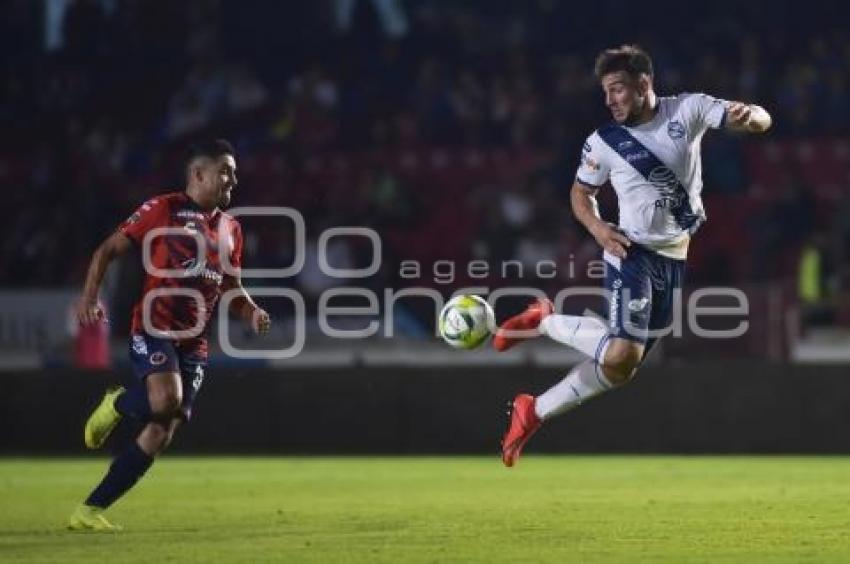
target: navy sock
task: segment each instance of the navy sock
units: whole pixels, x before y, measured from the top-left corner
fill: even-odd
[[[115,409],[121,414],[144,422],[151,420],[151,409],[146,386],[143,382],[129,388],[116,398],[114,405]]]
[[[134,440],[129,448],[114,459],[106,475],[98,486],[94,489],[86,500],[84,504],[103,508],[107,508],[134,486],[139,479],[143,476],[153,463],[153,457],[146,454]]]

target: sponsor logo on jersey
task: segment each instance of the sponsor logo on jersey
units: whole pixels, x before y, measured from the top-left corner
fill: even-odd
[[[646,308],[649,302],[649,298],[647,297],[637,299],[633,299],[628,302],[628,309],[632,312],[639,312]]]
[[[168,359],[167,355],[161,351],[157,351],[150,355],[149,360],[150,364],[157,366],[164,364]]]
[[[133,224],[134,223],[138,222],[141,216],[140,212],[135,212],[127,219],[127,223]]]
[[[194,211],[188,210],[180,210],[174,214],[176,218],[177,217],[185,219],[203,220],[204,216],[202,213]]]
[[[139,335],[134,335],[132,338],[132,349],[136,354],[141,355],[147,355],[148,353],[146,342],[143,336]]]
[[[223,275],[209,268],[205,268],[197,275],[204,279],[210,280],[219,285],[223,282]],[[191,271],[195,268],[197,263],[196,258],[192,258],[185,260],[181,263],[181,267],[185,269],[182,278],[189,278],[191,275]]]
[[[624,151],[629,149],[633,147],[634,143],[630,140],[626,140],[619,143],[618,142],[617,149],[619,151]]]
[[[683,124],[677,120],[673,120],[668,123],[667,132],[671,139],[680,139],[684,137],[686,132],[685,128]]]
[[[662,196],[670,196],[675,193],[675,191],[678,185],[678,180],[674,172],[665,166],[660,166],[653,169],[648,176],[649,181],[659,192]]]
[[[676,204],[675,198],[669,197],[663,197],[654,201],[654,209],[672,209]]]
[[[672,170],[665,166],[660,166],[652,170],[648,176],[648,180],[658,191],[660,198],[654,202],[654,209],[672,209],[681,203],[681,200],[687,196],[683,193],[677,193],[678,180]]]
[[[620,303],[619,298],[619,291],[622,287],[623,283],[620,278],[614,280],[613,285],[612,283],[613,289],[609,306],[609,321],[611,329],[616,329],[618,324]]]
[[[204,370],[202,365],[196,365],[195,370],[195,375],[192,381],[192,386],[195,392],[199,390],[202,384],[204,377]]]
[[[641,150],[631,153],[625,155],[625,160],[630,163],[640,160],[647,159],[649,158],[649,154],[648,150]]]

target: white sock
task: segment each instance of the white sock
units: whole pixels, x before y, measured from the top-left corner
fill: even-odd
[[[607,339],[609,332],[606,323],[594,317],[551,314],[544,318],[539,326],[542,333],[585,354],[590,358],[599,361],[604,358],[607,347]]]
[[[535,403],[535,413],[542,420],[564,413],[576,407],[582,403],[614,387],[605,377],[597,363],[593,360],[587,360],[572,368],[566,377],[554,386],[536,398]]]

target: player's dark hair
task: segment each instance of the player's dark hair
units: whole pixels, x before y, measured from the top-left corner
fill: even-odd
[[[598,55],[595,64],[595,75],[600,81],[604,75],[624,70],[633,80],[639,79],[642,73],[653,77],[653,67],[651,58],[646,51],[636,45],[623,45],[618,48],[607,49]]]
[[[197,158],[202,157],[206,157],[216,159],[223,155],[235,155],[234,149],[231,143],[224,139],[219,138],[217,139],[208,139],[194,144],[190,147],[186,157],[185,164],[187,165]]]

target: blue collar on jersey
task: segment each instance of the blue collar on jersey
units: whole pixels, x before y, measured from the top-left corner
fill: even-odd
[[[703,217],[693,211],[687,191],[673,171],[629,132],[626,128],[616,123],[612,122],[598,129],[597,133],[600,138],[658,190],[661,197],[667,200],[672,214],[678,226],[682,229],[694,233],[703,221]]]

